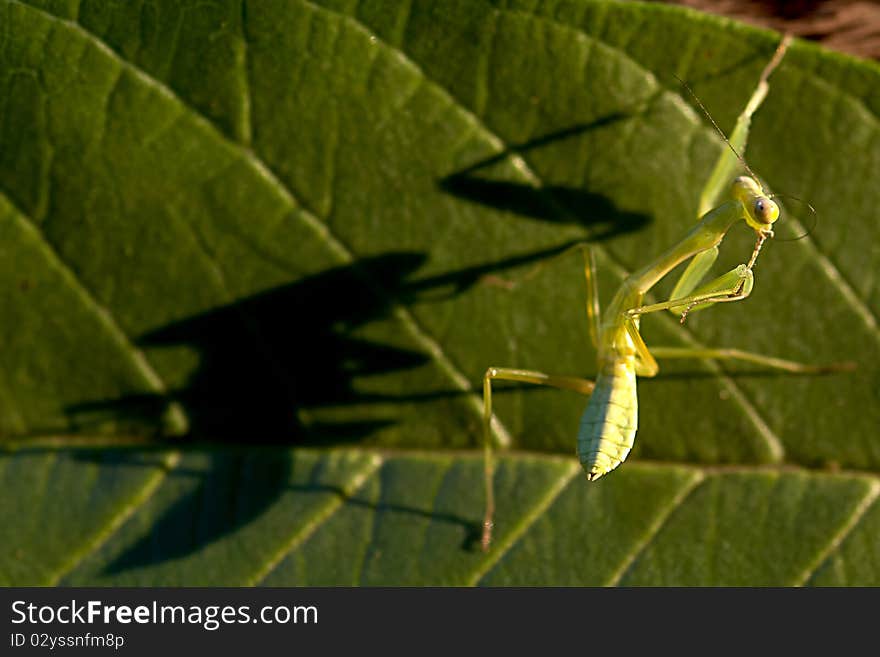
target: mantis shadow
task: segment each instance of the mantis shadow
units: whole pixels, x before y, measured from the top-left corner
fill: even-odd
[[[300,280],[170,324],[141,336],[137,343],[143,350],[186,349],[198,355],[198,365],[184,384],[166,393],[130,394],[122,398],[75,404],[66,410],[82,430],[109,420],[126,423],[160,436],[165,415],[174,403],[185,411],[190,426],[184,439],[242,445],[277,444],[321,445],[358,442],[395,421],[394,417],[373,418],[368,407],[387,402],[421,402],[465,396],[461,389],[407,388],[401,391],[370,392],[357,388],[360,380],[430,367],[433,357],[417,344],[400,344],[401,326],[395,315],[400,309],[449,300],[471,288],[493,273],[542,260],[567,250],[572,241],[553,247],[426,277],[413,275],[428,259],[423,252],[391,252],[321,271]],[[327,419],[319,411],[359,406],[367,409],[363,418]]]
[[[191,450],[197,445],[210,445],[199,470],[170,469],[166,477],[190,480],[167,506],[158,509],[148,534],[136,540],[106,567],[110,574],[186,557],[257,520],[291,488],[291,478],[301,466],[289,449],[253,449],[257,447],[314,446],[361,443],[398,423],[396,405],[458,398],[466,394],[463,390],[431,387],[379,388],[359,385],[363,380],[419,373],[433,366],[433,357],[424,346],[402,337],[400,313],[421,304],[443,302],[470,290],[492,274],[551,257],[571,247],[572,241],[551,248],[427,276],[417,274],[428,260],[424,252],[393,251],[316,271],[297,280],[179,320],[140,336],[136,345],[149,354],[179,349],[196,355],[197,365],[183,382],[164,393],[141,393],[77,404],[67,410],[83,430],[109,420],[150,432],[160,440],[170,409],[181,408],[189,423],[185,435],[174,439],[174,449]],[[514,153],[520,154],[627,118],[622,114],[566,129],[523,144],[442,179],[440,187],[461,198],[545,221],[579,224],[589,229],[587,240],[601,240],[640,228],[649,221],[646,216],[622,212],[600,194],[556,186],[540,188],[479,178],[480,172]],[[460,525],[464,530],[463,549],[473,549],[480,537],[480,521],[402,505],[378,507]],[[304,494],[325,492],[344,497],[344,504],[371,505],[317,480],[295,489]],[[94,452],[84,451],[81,458],[96,458]]]
[[[288,446],[352,444],[363,441],[400,421],[392,412],[398,405],[458,399],[466,394],[463,390],[409,387],[372,392],[359,387],[359,380],[417,371],[432,366],[432,357],[422,346],[404,344],[396,317],[400,309],[450,299],[474,287],[490,274],[550,257],[570,247],[569,241],[552,248],[427,276],[417,275],[428,256],[418,252],[390,252],[330,268],[218,308],[183,319],[141,336],[136,344],[144,350],[184,348],[198,355],[198,365],[183,384],[163,394],[138,394],[77,404],[67,410],[84,427],[109,420],[141,427],[157,448],[187,451],[206,446],[203,468],[189,472],[172,467],[165,476],[169,481],[186,476],[194,481],[177,488],[175,500],[157,511],[148,534],[137,540],[107,566],[109,574],[185,557],[260,518],[290,487],[291,476],[298,466]],[[479,542],[480,522],[402,506],[397,510],[459,524],[464,528],[464,550]],[[163,418],[173,404],[183,409],[189,421],[189,431],[168,441],[162,435]],[[84,449],[77,458],[106,462],[110,452],[114,462],[144,465],[125,451]],[[322,490],[323,483],[304,484],[302,492]],[[322,415],[325,409],[343,413]]]
[[[641,114],[650,103],[650,98],[636,111],[614,113],[587,123],[577,124],[507,148],[500,152],[466,167],[439,180],[438,188],[454,196],[495,209],[546,222],[581,226],[586,230],[585,241],[600,242],[641,229],[651,221],[651,217],[645,214],[621,210],[606,195],[585,189],[551,184],[532,184],[488,178],[491,168],[515,157],[524,157],[531,151],[630,119]]]

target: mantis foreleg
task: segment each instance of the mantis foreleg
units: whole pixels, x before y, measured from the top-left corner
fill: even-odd
[[[769,87],[767,81],[770,75],[780,63],[791,40],[790,35],[786,35],[780,43],[773,57],[764,69],[754,90],[746,106],[738,117],[733,131],[727,143],[731,148],[725,148],[717,160],[712,172],[701,193],[698,208],[698,217],[701,217],[715,207],[726,193],[729,182],[743,165],[739,156],[745,153],[752,116],[762,104],[768,92]],[[718,246],[694,255],[677,282],[672,292],[672,298],[684,297],[692,292],[699,285],[718,256]],[[675,315],[680,313],[676,308],[669,308]],[[716,129],[723,135],[716,125]]]

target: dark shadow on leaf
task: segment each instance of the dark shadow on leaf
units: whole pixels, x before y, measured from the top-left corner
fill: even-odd
[[[366,325],[390,317],[392,301],[408,276],[424,263],[425,255],[414,253],[394,253],[323,271],[301,280],[174,323],[140,337],[138,343],[142,348],[186,347],[198,353],[199,365],[184,386],[165,395],[141,395],[80,405],[69,410],[75,416],[86,416],[104,410],[128,419],[152,417],[158,427],[158,415],[172,403],[181,404],[190,420],[190,439],[249,444],[326,442],[326,425],[317,436],[307,417],[310,410],[360,402],[355,383],[356,378],[399,372],[424,366],[430,358],[420,351],[365,338],[358,332]],[[333,430],[334,440],[357,441],[388,422],[372,418],[364,422],[344,422]]]
[[[262,514],[283,494],[291,492],[318,499],[330,494],[350,506],[365,508],[377,513],[389,512],[408,514],[416,518],[461,526],[465,534],[461,548],[472,552],[479,548],[481,527],[478,521],[454,514],[402,504],[376,503],[361,498],[358,491],[351,492],[340,486],[320,483],[321,466],[298,464],[292,451],[273,449],[224,448],[219,450],[199,446],[183,450],[184,454],[200,459],[204,466],[177,466],[168,470],[164,487],[174,498],[151,524],[149,530],[113,559],[103,570],[104,575],[113,575],[194,554],[227,534],[233,534]],[[161,463],[161,451],[146,455],[139,451],[122,450],[82,450],[73,453],[73,458],[112,466],[155,467]],[[298,473],[298,478],[314,480],[306,484],[292,484],[296,467],[311,469]],[[164,501],[158,495],[155,504],[160,507]],[[296,524],[298,518],[290,517],[291,525]]]
[[[432,509],[424,509],[412,506],[385,502],[375,503],[360,498],[355,494],[349,494],[343,488],[336,486],[324,486],[308,487],[290,486],[289,490],[314,492],[319,491],[333,493],[344,500],[345,505],[356,507],[365,508],[377,513],[389,512],[406,514],[417,518],[429,520],[433,522],[457,525],[463,528],[465,535],[460,548],[471,553],[481,549],[482,529],[482,523],[456,514],[440,512]]]
[[[501,259],[494,261],[412,281],[409,285],[399,291],[401,301],[408,305],[442,301],[464,292],[478,284],[489,283],[490,279],[498,280],[493,274],[513,268],[543,261],[561,254],[582,241],[574,240],[551,247]]]
[[[357,382],[372,377],[407,372],[428,365],[432,357],[417,347],[400,346],[401,325],[393,320],[394,308],[441,301],[458,295],[482,281],[487,275],[554,256],[572,245],[568,242],[554,247],[422,278],[412,276],[427,258],[421,253],[394,252],[329,269],[301,280],[174,323],[142,336],[138,343],[142,348],[185,347],[198,353],[198,366],[183,386],[166,394],[137,394],[114,400],[98,400],[73,406],[67,411],[82,429],[112,419],[124,424],[154,426],[159,432],[170,404],[181,404],[190,422],[189,440],[240,444],[301,444],[320,445],[357,442],[396,421],[394,417],[377,417],[369,412],[370,404],[422,402],[463,396],[462,390],[413,389],[402,392],[363,392]],[[312,415],[324,409],[342,409],[356,406],[367,407],[367,416],[330,421]],[[390,323],[382,337],[366,338],[366,332],[384,323]]]
[[[606,196],[573,188],[554,186],[537,188],[524,184],[463,177],[444,180],[441,184],[444,190],[457,196],[502,210],[545,221],[578,224],[590,230],[585,239],[592,242],[601,242],[622,234],[633,232],[649,224],[650,217],[645,214],[621,211]]]
[[[437,185],[449,194],[492,208],[547,222],[578,225],[587,229],[586,240],[596,242],[607,240],[618,235],[636,231],[645,226],[651,219],[648,215],[620,210],[607,196],[590,190],[549,184],[536,185],[488,178],[488,169],[513,156],[522,156],[533,150],[632,118],[642,113],[653,100],[649,100],[631,113],[619,112],[598,119],[593,122],[575,125],[510,147],[497,154],[479,161],[440,180]]]
[[[225,535],[235,532],[261,514],[277,500],[278,496],[287,486],[293,466],[291,453],[257,451],[243,452],[214,452],[208,453],[209,464],[203,472],[191,475],[194,479],[193,486],[184,492],[184,485],[175,501],[152,523],[148,533],[138,540],[106,566],[104,573],[110,575],[186,556],[200,550]]]
[[[356,443],[397,422],[394,404],[427,402],[463,396],[462,390],[432,388],[364,392],[358,382],[374,377],[409,372],[428,365],[432,357],[415,346],[402,346],[400,324],[394,319],[396,309],[451,298],[480,283],[487,275],[545,259],[568,248],[568,244],[429,276],[415,276],[427,259],[423,253],[392,252],[327,269],[297,281],[167,325],[140,338],[137,345],[147,349],[184,347],[198,354],[198,365],[186,383],[167,394],[134,394],[124,398],[81,403],[67,410],[84,427],[111,419],[119,423],[152,427],[159,434],[170,404],[180,404],[191,423],[188,435],[154,445],[182,449],[208,446],[206,467],[191,486],[174,491],[175,499],[154,518],[152,530],[108,567],[114,573],[191,554],[254,520],[288,488],[292,463],[288,459],[268,458],[258,445],[331,445]],[[444,519],[465,526],[469,545],[479,538],[479,522],[460,518]],[[322,416],[324,410],[352,409],[354,414]],[[91,449],[83,449],[84,458],[105,458]],[[430,511],[410,511],[435,516]],[[381,413],[372,409],[382,403]]]

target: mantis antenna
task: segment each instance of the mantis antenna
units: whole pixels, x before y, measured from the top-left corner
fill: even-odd
[[[697,104],[703,113],[710,122],[716,132],[720,136],[749,174],[756,182],[759,180],[748,164],[718,125],[699,98],[685,81],[672,74],[676,79],[682,85]],[[766,87],[769,76],[778,65],[785,53],[792,39],[792,34],[786,33],[780,42],[773,56],[764,68],[759,79],[758,87]]]

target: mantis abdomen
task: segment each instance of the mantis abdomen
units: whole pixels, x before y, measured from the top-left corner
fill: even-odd
[[[594,480],[613,470],[625,460],[633,446],[638,422],[636,380],[634,356],[615,360],[607,365],[597,378],[594,391],[582,416],[578,436],[578,456],[589,480]]]

